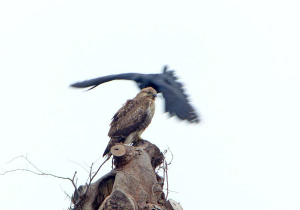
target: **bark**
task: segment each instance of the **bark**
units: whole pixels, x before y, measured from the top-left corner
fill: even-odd
[[[132,146],[128,146],[121,144],[117,144],[111,148],[115,168],[107,174],[96,181],[89,186],[80,186],[77,191],[79,191],[73,195],[74,210],[111,210],[115,209],[134,210],[182,210],[181,206],[173,200],[166,200],[163,190],[164,181],[162,177],[155,173],[155,168],[163,163],[164,156],[156,146],[145,140],[142,141],[139,141]]]

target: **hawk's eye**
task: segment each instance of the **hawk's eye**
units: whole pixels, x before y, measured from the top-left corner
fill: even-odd
[[[148,91],[147,93],[150,94],[152,93]]]

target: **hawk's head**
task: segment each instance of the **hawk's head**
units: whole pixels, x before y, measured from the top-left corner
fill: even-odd
[[[155,97],[157,97],[157,93],[155,89],[151,87],[146,87],[148,88],[143,88],[138,95],[139,96],[141,96],[146,97],[150,99],[155,100]]]

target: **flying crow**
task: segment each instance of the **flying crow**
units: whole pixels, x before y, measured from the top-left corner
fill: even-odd
[[[157,93],[161,93],[165,99],[165,112],[169,112],[171,117],[175,115],[182,120],[187,120],[192,123],[198,123],[200,120],[194,108],[190,104],[188,98],[183,89],[183,85],[177,81],[177,78],[174,74],[174,70],[168,70],[168,66],[164,66],[162,74],[151,74],[129,73],[117,74],[100,77],[75,83],[70,86],[78,88],[84,88],[91,87],[90,90],[96,87],[101,84],[114,80],[131,80],[135,81],[140,89],[151,87],[155,89]]]

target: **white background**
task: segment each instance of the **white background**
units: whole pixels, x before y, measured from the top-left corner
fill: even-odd
[[[175,157],[169,171],[169,189],[176,192],[168,194],[186,209],[217,210],[300,210],[300,169],[299,92],[300,88],[299,57],[300,53],[299,8],[296,1],[236,1],[232,0],[194,1],[93,1],[40,0],[15,1],[0,2],[0,108],[0,171],[31,167],[20,159],[7,164],[9,160],[20,155],[27,155],[30,160],[43,171],[72,178],[74,171],[78,172],[78,184],[83,184],[88,174],[76,162],[83,166],[89,165],[99,159],[96,165],[102,162],[102,154],[109,140],[107,134],[111,118],[124,102],[138,93],[138,89],[133,82],[117,81],[105,84],[89,92],[67,87],[74,82],[110,74],[131,72],[148,73],[160,73],[163,65],[168,64],[177,74],[184,84],[194,106],[201,115],[202,122],[194,126],[163,114],[163,99],[158,97],[156,113],[151,124],[141,137],[154,143],[163,151],[169,146]],[[62,191],[72,194],[74,190],[68,181],[21,172],[0,176],[0,209],[10,210],[23,209],[67,209],[69,202]],[[98,177],[110,171],[110,164],[106,164]]]

